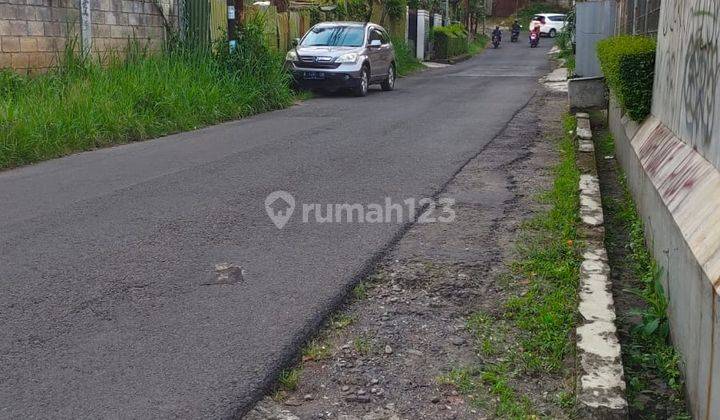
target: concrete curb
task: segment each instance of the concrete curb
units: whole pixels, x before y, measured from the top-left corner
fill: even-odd
[[[579,311],[583,319],[576,331],[579,362],[579,376],[577,397],[581,418],[606,419],[628,419],[628,409],[625,393],[625,384],[620,345],[615,324],[616,317],[607,254],[604,244],[604,220],[589,115],[585,113],[578,113],[576,134],[579,140],[577,161],[581,172],[579,185],[580,193],[580,213],[583,225],[580,231],[587,246],[580,272]]]

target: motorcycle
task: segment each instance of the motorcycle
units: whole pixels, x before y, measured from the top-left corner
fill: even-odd
[[[539,43],[539,34],[535,32],[531,32],[530,37],[530,47],[533,48],[537,47]]]
[[[492,40],[493,47],[496,49],[499,47],[501,40],[499,35],[493,35]]]
[[[511,42],[518,42],[519,37],[520,33],[520,28],[515,28],[517,29],[513,29],[511,35]]]

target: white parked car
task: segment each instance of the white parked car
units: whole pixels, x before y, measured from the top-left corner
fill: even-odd
[[[566,14],[546,13],[541,14],[538,14],[533,17],[529,25],[529,29],[532,30],[539,22],[541,35],[546,35],[553,38],[562,31],[566,24]]]

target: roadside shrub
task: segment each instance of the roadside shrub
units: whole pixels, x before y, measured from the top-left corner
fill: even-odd
[[[435,58],[447,59],[468,53],[468,32],[462,24],[453,24],[448,26],[442,26],[433,28],[432,33],[434,49],[434,54]]]
[[[403,76],[408,74],[417,69],[421,68],[423,66],[415,56],[411,48],[403,38],[393,37],[392,42],[395,49],[396,59],[396,70],[398,75]]]
[[[597,45],[597,51],[601,67],[610,88],[622,107],[633,120],[640,122],[648,116],[651,110],[654,75],[656,43],[654,39],[648,37],[623,35],[613,37],[600,41]]]
[[[238,47],[231,53],[226,43],[215,54],[180,48],[161,54],[150,54],[142,48],[124,57],[117,56],[102,66],[94,62],[61,59],[61,67],[46,74],[35,77],[2,75],[1,88],[16,93],[0,96],[0,168],[13,167],[84,150],[156,137],[283,107],[292,103],[293,95],[282,67],[282,57],[266,48],[256,22],[250,22],[239,35]]]

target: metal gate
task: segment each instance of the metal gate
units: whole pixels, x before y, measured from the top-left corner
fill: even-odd
[[[212,42],[217,40],[226,36],[228,29],[228,11],[227,0],[179,0],[180,6],[180,15],[182,36],[188,46],[201,50],[209,50]]]
[[[408,43],[410,47],[413,52],[413,55],[415,55],[417,50],[417,11],[410,9],[408,12],[407,25],[408,23]]]
[[[211,8],[208,0],[184,0],[183,19],[185,26],[183,27],[185,43],[192,48],[203,50],[209,49],[211,39],[210,34],[210,22]]]

